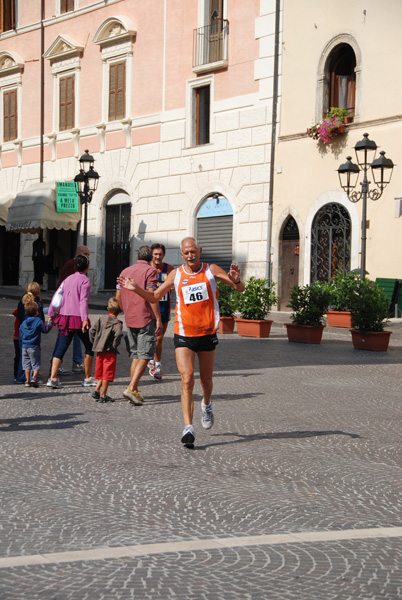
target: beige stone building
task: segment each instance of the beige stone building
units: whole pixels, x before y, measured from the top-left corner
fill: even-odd
[[[283,18],[282,67],[282,99],[278,142],[276,150],[272,239],[273,255],[273,277],[282,296],[281,309],[286,303],[287,292],[293,283],[305,284],[317,279],[330,278],[336,268],[355,269],[360,268],[362,200],[352,204],[340,186],[337,170],[349,155],[356,164],[354,147],[366,131],[378,146],[377,153],[384,150],[396,165],[390,182],[379,200],[367,200],[367,244],[366,269],[371,280],[377,277],[401,278],[402,232],[401,206],[402,186],[401,133],[402,125],[400,64],[402,56],[402,40],[398,30],[402,17],[402,2],[391,0],[385,3],[340,0],[334,4],[328,0],[285,0]],[[305,135],[311,123],[317,123],[331,106],[348,108],[350,117],[344,131],[327,144]],[[373,178],[369,172],[370,189],[375,189]],[[358,182],[356,191],[362,190]]]

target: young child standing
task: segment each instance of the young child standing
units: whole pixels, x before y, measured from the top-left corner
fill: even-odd
[[[114,381],[118,351],[117,349],[122,337],[122,329],[123,325],[121,320],[116,317],[122,312],[116,297],[109,298],[107,309],[109,314],[99,318],[97,322],[92,326],[89,332],[90,339],[93,345],[92,350],[97,353],[95,368],[95,378],[97,381],[96,389],[92,392],[92,397],[97,401],[101,403],[110,402],[114,402],[114,399],[107,395],[109,383]]]
[[[38,317],[38,304],[35,302],[27,302],[25,305],[25,311],[26,319],[20,324],[19,331],[19,335],[22,347],[22,368],[24,369],[26,378],[25,387],[38,387],[38,383],[37,379],[39,374],[41,353],[41,333],[47,334],[52,327],[51,323],[47,325]],[[31,370],[33,370],[33,377],[31,381]]]

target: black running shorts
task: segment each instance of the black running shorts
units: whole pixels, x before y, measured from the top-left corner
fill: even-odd
[[[192,337],[187,337],[180,335],[174,334],[174,344],[175,348],[188,348],[194,352],[205,351],[214,351],[218,343],[218,339],[216,334],[202,336]]]

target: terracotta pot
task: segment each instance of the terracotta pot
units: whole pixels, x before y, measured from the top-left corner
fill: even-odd
[[[389,343],[389,339],[392,332],[388,331],[376,332],[369,332],[366,334],[361,333],[360,331],[351,329],[352,339],[353,345],[355,349],[359,349],[375,351],[387,351]]]
[[[268,338],[271,330],[272,320],[255,320],[241,319],[235,318],[238,336],[248,337],[263,338]]]
[[[338,133],[342,133],[340,134],[344,133],[345,129],[345,125],[343,124],[341,124],[338,128]]]
[[[217,331],[218,333],[229,334],[233,333],[235,321],[233,317],[222,317],[221,315]]]
[[[322,338],[324,326],[319,326],[301,325],[294,323],[286,323],[287,333],[289,342],[293,342],[313,344],[319,344]]]
[[[351,311],[328,311],[326,315],[327,317],[327,325],[330,327],[341,327],[350,328],[352,327],[351,318]]]

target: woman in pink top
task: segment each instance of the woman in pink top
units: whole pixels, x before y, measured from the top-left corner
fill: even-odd
[[[49,321],[54,322],[64,335],[60,335],[60,341],[53,355],[50,377],[46,385],[53,388],[60,388],[60,383],[58,376],[58,371],[64,355],[76,333],[85,345],[85,356],[84,360],[85,378],[81,385],[86,386],[97,385],[91,375],[94,354],[92,350],[92,345],[89,338],[89,330],[91,326],[88,315],[88,303],[91,284],[86,274],[89,268],[89,259],[83,255],[78,255],[74,260],[76,272],[65,279],[63,283],[63,302],[59,313],[56,317],[51,303],[48,311]]]

